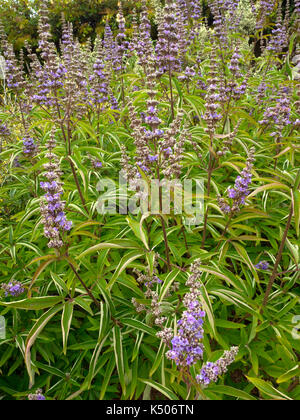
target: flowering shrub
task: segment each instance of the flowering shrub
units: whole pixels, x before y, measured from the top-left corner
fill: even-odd
[[[0,186],[1,198],[0,221],[0,315],[6,319],[6,337],[0,341],[0,398],[37,400],[144,399],[218,400],[223,399],[300,399],[299,364],[300,342],[295,332],[299,301],[299,244],[300,222],[299,117],[299,1],[292,10],[275,1],[248,2],[208,0],[213,23],[209,27],[200,0],[141,1],[141,13],[134,12],[129,26],[120,2],[116,34],[107,23],[104,38],[97,37],[94,43],[82,45],[74,37],[72,25],[63,18],[63,33],[58,51],[52,38],[47,2],[43,0],[39,12],[38,51],[28,43],[20,56],[16,56],[4,30],[0,28],[1,51],[5,60],[0,111]],[[190,180],[203,181],[204,190],[182,195],[182,187]],[[158,39],[152,40],[148,5],[154,8]]]

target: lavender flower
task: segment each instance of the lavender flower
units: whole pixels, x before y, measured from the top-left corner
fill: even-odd
[[[258,11],[258,18],[256,24],[256,30],[262,30],[264,26],[266,20],[268,16],[270,16],[272,14],[275,4],[275,0],[261,0],[259,4],[260,7]]]
[[[186,67],[183,75],[179,76],[178,79],[182,81],[186,81],[190,82],[196,75],[196,73],[195,69],[190,67]]]
[[[230,351],[225,351],[224,356],[214,363],[210,362],[206,363],[202,368],[199,375],[195,376],[198,383],[204,386],[208,386],[210,383],[215,382],[219,379],[219,377],[226,373],[228,369],[228,366],[234,362],[237,355],[239,351],[239,347],[232,347]]]
[[[214,20],[213,25],[214,23],[214,35],[216,38],[218,43],[220,44],[221,48],[226,48],[228,43],[228,37],[225,17],[221,8],[218,0],[210,0],[209,4]]]
[[[7,87],[14,91],[18,94],[27,86],[27,82],[26,82],[24,77],[23,70],[19,64],[15,55],[14,50],[12,45],[8,43],[3,27],[0,21],[0,36],[1,46],[5,60],[5,67],[6,81]]]
[[[104,111],[105,107],[109,100],[109,82],[107,76],[105,72],[105,66],[101,59],[98,57],[93,67],[93,73],[89,78],[91,85],[91,90],[90,88],[91,96],[91,102],[97,106],[99,106],[99,112]]]
[[[19,296],[25,292],[25,290],[20,282],[13,280],[6,284],[3,283],[1,286],[2,290],[4,290],[6,296],[18,297]]]
[[[95,160],[92,162],[94,169],[99,169],[103,167],[103,163],[97,160]]]
[[[35,394],[29,394],[28,396],[28,400],[34,400],[39,401],[44,400],[42,401],[46,400],[45,396],[43,395],[43,391],[40,389],[38,389]]]
[[[255,264],[255,268],[257,268],[259,270],[268,270],[269,268],[269,263],[265,261],[263,261],[259,262],[256,266]]]
[[[18,155],[14,160],[13,163],[13,167],[16,168],[20,168],[21,166],[21,164],[19,160],[19,159]]]
[[[104,59],[106,63],[108,63],[110,68],[112,69],[118,66],[116,65],[117,59],[117,48],[110,25],[107,23],[105,27],[104,37],[103,41],[104,55]]]
[[[129,47],[129,43],[126,39],[125,28],[125,20],[121,0],[119,3],[119,12],[117,18],[119,27],[119,31],[116,37],[116,47],[115,66],[114,66],[116,71],[123,71],[124,69],[124,63]]]
[[[291,114],[290,93],[290,89],[283,85],[280,89],[275,105],[267,107],[264,113],[263,119],[258,122],[262,125],[271,126],[274,131],[271,134],[272,137],[276,137],[281,138],[283,135],[283,131],[285,127],[291,124]]]
[[[23,152],[26,156],[30,157],[34,157],[37,154],[38,148],[33,138],[28,135],[30,134],[26,134],[23,139]]]
[[[239,50],[237,46],[231,58],[231,59],[228,69],[229,67],[229,69],[235,78],[239,78],[241,76],[240,72],[240,68],[239,63],[240,63],[241,55],[239,52]]]
[[[182,68],[186,60],[186,54],[188,50],[189,41],[188,38],[188,34],[187,25],[188,23],[187,18],[180,7],[180,4],[177,5],[177,13],[176,17],[178,34],[178,39],[179,57],[180,65]]]
[[[1,119],[0,121],[0,136],[2,137],[6,137],[10,136],[11,133],[9,129],[6,124],[3,123]]]
[[[202,16],[202,0],[189,0],[188,4],[191,16],[194,19],[200,19]]]
[[[256,100],[259,104],[263,104],[265,99],[267,90],[267,86],[265,82],[261,82],[257,88],[257,93]]]
[[[61,233],[71,230],[72,222],[67,221],[64,211],[65,203],[61,199],[61,195],[63,194],[62,183],[60,180],[60,170],[57,156],[52,152],[56,144],[53,136],[48,142],[47,147],[49,151],[46,155],[50,162],[44,165],[46,171],[45,175],[48,181],[46,182],[41,182],[41,188],[46,192],[41,206],[41,210],[43,218],[42,221],[44,225],[44,231],[45,237],[49,239],[49,243],[48,244],[49,248],[61,248],[64,244],[61,238]]]
[[[232,201],[232,206],[229,206],[227,202],[223,198],[219,197],[218,198],[219,205],[221,209],[225,214],[229,214],[229,213],[233,214],[239,211],[241,206],[245,205],[246,199],[250,193],[249,188],[252,181],[252,170],[253,166],[255,149],[253,147],[249,153],[247,161],[246,168],[242,172],[236,179],[234,187],[228,189],[228,196]]]
[[[203,346],[202,341],[204,334],[203,325],[206,314],[203,310],[201,302],[201,284],[199,280],[202,272],[200,267],[201,263],[198,259],[191,267],[191,274],[185,285],[191,290],[185,295],[183,302],[186,309],[183,313],[182,317],[178,322],[178,334],[170,340],[170,330],[166,329],[156,335],[171,346],[171,350],[168,351],[166,355],[169,360],[174,360],[177,366],[185,367],[194,365],[198,360],[202,359],[204,347]]]
[[[175,71],[179,71],[180,67],[179,54],[179,47],[178,42],[179,40],[178,27],[176,23],[176,5],[173,0],[166,0],[166,5],[164,11],[164,19],[161,23],[159,27],[159,32],[158,39],[156,47],[156,57],[158,69],[157,72],[158,76],[160,76],[166,72],[172,73]]]
[[[132,302],[138,313],[145,311],[153,316],[155,320],[155,325],[162,326],[166,322],[167,318],[162,315],[162,306],[159,300],[159,295],[157,291],[152,289],[155,287],[163,283],[161,279],[157,275],[157,268],[158,264],[157,260],[159,256],[157,253],[154,257],[153,273],[152,274],[148,268],[147,274],[143,274],[138,270],[134,268],[134,273],[137,274],[137,282],[142,286],[146,286],[145,298],[151,299],[151,308],[147,309],[146,305],[142,304],[139,304],[135,298],[132,299]]]
[[[269,44],[268,44],[266,49],[272,53],[277,53],[277,54],[281,53],[284,48],[288,45],[288,29],[287,22],[282,20],[281,5],[278,8],[277,14],[277,18],[275,27],[272,31],[272,32]]]
[[[139,28],[139,35],[136,47],[137,54],[139,58],[139,64],[145,68],[149,59],[152,60],[154,53],[153,45],[151,37],[151,26],[148,15],[148,11],[147,7],[146,0],[142,0],[142,5],[141,20]]]
[[[218,121],[222,119],[222,115],[220,113],[220,99],[221,99],[218,88],[218,69],[214,47],[211,54],[211,66],[209,78],[207,82],[207,93],[205,98],[206,100],[206,112],[204,116],[204,120],[206,121],[207,125],[207,130],[212,137],[215,130]]]

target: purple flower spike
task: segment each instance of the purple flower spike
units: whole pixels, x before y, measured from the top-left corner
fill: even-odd
[[[249,187],[252,181],[252,173],[254,158],[254,154],[255,150],[254,148],[250,150],[245,169],[241,173],[236,179],[234,187],[228,189],[228,196],[232,201],[232,207],[227,203],[225,199],[219,196],[218,201],[220,207],[223,213],[228,214],[232,214],[236,213],[240,211],[241,206],[245,205],[246,199],[250,193]]]
[[[35,143],[33,138],[32,138],[27,134],[26,134],[22,141],[23,141],[23,153],[28,156],[30,157],[34,157],[37,153],[38,149],[36,144]]]
[[[17,297],[24,293],[25,291],[21,283],[14,280],[6,284],[2,283],[1,288],[5,291],[5,295],[6,297],[8,296]]]
[[[228,369],[228,366],[234,362],[239,350],[239,347],[232,347],[230,351],[226,351],[222,357],[218,361],[214,363],[208,361],[202,368],[199,375],[197,375],[196,379],[198,383],[206,387],[212,382],[216,383],[220,376],[226,373]]]
[[[64,212],[65,204],[61,199],[63,193],[62,186],[63,185],[59,177],[60,171],[58,158],[53,152],[53,150],[56,145],[54,138],[51,138],[47,145],[49,151],[46,156],[49,160],[49,163],[45,164],[44,167],[46,171],[45,176],[49,181],[39,183],[41,187],[46,193],[41,204],[42,220],[44,227],[44,236],[49,239],[48,248],[61,248],[64,244],[60,234],[71,230],[72,226],[72,222],[68,221]]]
[[[269,263],[265,261],[263,261],[259,262],[256,266],[255,264],[255,268],[257,268],[259,270],[268,270],[269,268]]]
[[[40,389],[38,389],[35,394],[32,394],[28,395],[28,400],[43,401],[47,400],[46,399],[42,392],[44,392]]]
[[[177,366],[191,366],[201,359],[202,359],[204,348],[202,341],[204,334],[203,325],[206,314],[203,310],[200,298],[201,294],[200,290],[201,286],[199,279],[201,274],[200,261],[196,261],[191,268],[191,274],[186,284],[190,288],[190,292],[187,293],[184,298],[184,305],[187,309],[183,314],[182,318],[178,321],[178,333],[171,341],[171,350],[167,352],[167,359],[174,360]],[[168,337],[168,328],[160,335],[164,340],[164,336]]]
[[[103,163],[99,161],[94,161],[92,162],[95,169],[99,169],[103,167]]]

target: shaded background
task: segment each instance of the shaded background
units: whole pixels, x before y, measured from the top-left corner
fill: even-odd
[[[64,12],[67,21],[73,22],[75,36],[83,43],[90,39],[94,40],[97,34],[101,35],[103,34],[106,21],[108,20],[111,25],[113,30],[117,29],[116,15],[118,10],[118,0],[49,0],[49,7],[52,29],[54,40],[57,44],[61,36],[61,16]],[[37,45],[38,12],[41,0],[1,0],[0,7],[0,18],[9,37],[9,41],[13,43],[16,51],[18,51],[23,47],[26,40],[35,48]],[[139,12],[141,5],[141,1],[135,0],[122,0],[125,16],[126,14],[128,28],[130,28],[132,19],[132,12],[135,7]],[[148,0],[150,16],[153,26],[153,35],[155,38],[156,28],[153,19],[154,15],[153,2]],[[204,10],[210,24],[212,20],[206,0],[204,0]],[[294,8],[294,1],[290,0],[291,10]],[[285,8],[286,0],[283,0],[283,8]]]

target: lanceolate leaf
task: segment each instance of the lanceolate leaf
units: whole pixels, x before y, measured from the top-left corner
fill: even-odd
[[[118,278],[121,274],[126,268],[127,266],[137,259],[143,256],[145,254],[137,251],[132,251],[125,255],[121,260],[107,287],[109,289],[111,289]]]
[[[67,348],[67,344],[71,325],[73,316],[74,306],[74,301],[69,301],[64,304],[64,306],[62,316],[61,325],[62,329],[63,345],[63,351],[66,356]]]
[[[125,395],[126,391],[125,379],[124,362],[123,346],[122,341],[121,331],[119,327],[115,326],[113,329],[113,345],[115,357],[115,360],[119,377],[120,385],[121,385],[123,394]]]
[[[112,241],[109,243],[102,243],[94,246],[88,249],[82,253],[79,257],[80,258],[81,258],[89,254],[92,254],[104,249],[133,249],[137,248],[138,250],[138,244],[130,240],[123,239],[121,240],[116,240]]]
[[[58,312],[62,310],[63,306],[61,303],[61,305],[55,306],[41,316],[30,331],[26,340],[25,347],[25,362],[28,373],[30,379],[29,388],[31,388],[34,384],[34,370],[32,369],[31,352],[31,348],[40,334],[47,324]]]
[[[177,400],[177,397],[171,390],[164,386],[154,381],[150,380],[143,379],[139,378],[139,381],[143,382],[144,384],[148,385],[158,391],[163,395],[167,397],[168,399],[173,400]]]
[[[48,308],[53,306],[63,301],[62,297],[56,296],[46,296],[44,297],[38,297],[16,301],[10,302],[1,302],[0,300],[0,305],[4,306],[18,309],[31,310],[40,310]]]
[[[269,397],[274,400],[292,400],[289,396],[280,391],[275,388],[269,383],[259,378],[247,377],[248,380],[264,394],[265,394]]]

